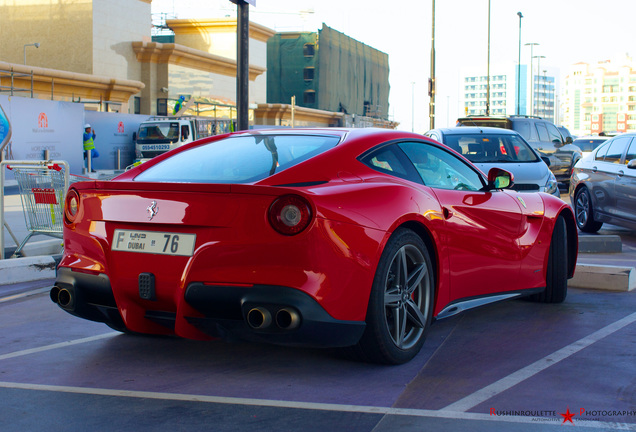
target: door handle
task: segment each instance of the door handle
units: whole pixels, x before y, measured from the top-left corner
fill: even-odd
[[[619,176],[617,177],[622,177],[624,176],[624,172],[623,170],[619,170],[617,174]]]
[[[595,166],[594,167],[593,165],[592,170],[595,174],[598,170],[599,169]]]

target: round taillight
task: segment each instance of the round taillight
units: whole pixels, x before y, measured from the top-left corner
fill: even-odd
[[[79,204],[80,198],[78,192],[74,189],[70,189],[67,194],[65,201],[65,214],[66,218],[69,223],[73,223],[76,219],[79,208]]]
[[[312,217],[311,207],[306,199],[296,195],[287,195],[278,198],[273,202],[269,209],[268,218],[270,223],[275,230],[280,233],[286,235],[294,235],[300,233],[310,224]]]

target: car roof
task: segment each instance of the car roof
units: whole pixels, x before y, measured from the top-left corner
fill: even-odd
[[[483,133],[505,135],[520,135],[515,131],[513,130],[495,127],[464,126],[457,126],[459,127],[445,128],[437,128],[428,132],[436,131],[440,131],[443,135],[459,135],[478,134]]]

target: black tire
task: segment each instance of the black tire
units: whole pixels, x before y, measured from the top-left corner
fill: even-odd
[[[582,232],[591,233],[596,233],[602,228],[603,223],[594,220],[594,214],[591,197],[589,191],[586,187],[581,187],[575,194],[573,206],[574,206],[575,218],[577,226]]]
[[[433,268],[427,247],[419,236],[409,229],[398,229],[390,238],[382,255],[375,276],[370,296],[366,320],[366,329],[358,345],[354,347],[355,352],[364,360],[376,363],[389,364],[401,364],[409,361],[419,352],[424,342],[427,330],[432,320],[434,289],[434,281]]]
[[[564,301],[567,295],[568,265],[568,247],[566,225],[564,218],[560,215],[556,221],[551,240],[549,251],[546,279],[546,287],[544,291],[538,294],[531,296],[531,300],[546,303],[560,303]]]

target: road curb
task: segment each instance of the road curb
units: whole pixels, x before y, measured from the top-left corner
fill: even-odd
[[[5,285],[21,283],[28,281],[34,281],[55,278],[56,272],[57,260],[52,256],[39,256],[0,260],[0,273],[2,276],[0,280],[0,286]]]
[[[633,291],[636,287],[636,269],[633,267],[613,266],[605,265],[577,264],[575,275],[569,281],[567,286],[586,289],[596,289],[614,291]]]
[[[580,235],[578,239],[579,253],[618,253],[622,252],[622,241],[620,235]]]

